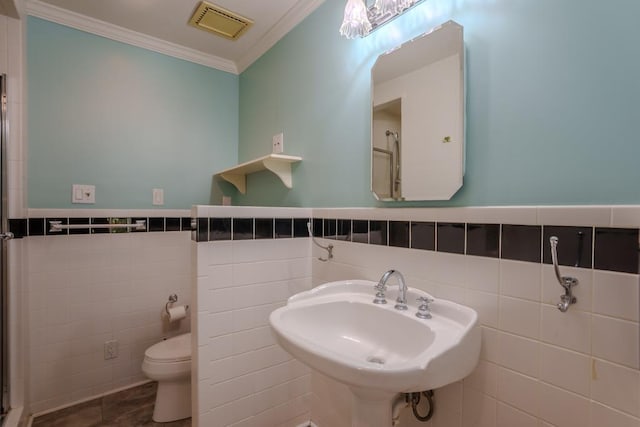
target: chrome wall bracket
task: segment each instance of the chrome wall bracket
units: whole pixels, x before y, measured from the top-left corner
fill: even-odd
[[[577,302],[577,298],[573,295],[572,288],[580,283],[577,278],[569,276],[562,276],[560,273],[558,264],[557,247],[559,239],[555,236],[550,236],[550,242],[552,261],[556,277],[559,283],[564,288],[564,293],[561,297],[561,301],[557,304],[557,308],[562,312],[566,312],[571,304],[575,304]]]

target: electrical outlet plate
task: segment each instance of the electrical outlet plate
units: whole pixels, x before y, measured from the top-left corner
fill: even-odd
[[[104,359],[106,360],[113,359],[118,357],[118,341],[116,340],[109,340],[111,341],[106,341],[104,344]]]
[[[283,153],[284,149],[283,144],[284,144],[284,140],[283,133],[279,133],[279,134],[274,135],[272,139],[272,153],[275,154],[279,154]]]

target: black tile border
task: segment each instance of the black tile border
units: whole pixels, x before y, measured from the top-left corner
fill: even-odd
[[[505,259],[537,263],[541,263],[542,237],[542,226],[532,225],[503,224],[501,235],[501,258]]]
[[[526,225],[486,223],[473,223],[368,219],[348,219],[331,217],[327,218],[255,218],[254,221],[272,221],[274,225],[273,239],[309,237],[305,225],[310,222],[315,235],[326,239],[341,240],[348,242],[427,251],[538,263],[547,263],[548,239],[551,234],[560,237],[559,250],[560,264],[572,266],[577,262],[579,267],[638,274],[640,267],[639,229],[618,228]],[[206,234],[193,233],[192,239],[201,242],[207,241]],[[214,218],[197,218],[197,222],[206,224]],[[254,235],[254,239],[267,239],[271,237]],[[287,230],[278,232],[278,224]],[[228,238],[214,240],[232,240]]]
[[[552,264],[551,252],[549,241],[551,236],[555,236],[559,238],[559,243],[557,247],[558,265],[585,268],[592,268],[593,264],[592,256],[593,240],[593,235],[594,231],[592,227],[554,226],[544,226],[543,233],[543,264]]]
[[[411,248],[415,249],[435,251],[435,236],[436,222],[411,221],[410,226],[410,236]]]
[[[264,239],[308,238],[307,222],[311,222],[314,236],[349,242],[470,255],[498,259],[505,259],[548,264],[550,259],[548,238],[556,234],[560,239],[558,247],[560,264],[601,270],[636,274],[640,273],[640,229],[634,228],[501,224],[454,223],[449,222],[370,219],[320,218],[297,217],[291,218],[263,217],[256,218],[238,217],[199,218],[181,217],[69,217],[51,218],[9,218],[9,229],[17,239],[34,236],[49,236],[143,232],[163,232],[190,231],[192,240],[199,242],[237,240],[233,233],[233,219],[244,219],[252,222],[253,234],[244,238],[249,240]],[[146,230],[123,229],[97,229],[83,228],[50,232],[49,221],[59,220],[64,224],[82,225],[88,224],[133,223],[139,218],[148,221]],[[443,230],[456,229],[455,248],[442,247]],[[268,227],[269,223],[273,224],[273,233],[258,233],[256,220]],[[462,241],[459,236],[464,233]]]
[[[156,218],[148,218],[148,223],[147,230],[150,232],[158,232],[165,231],[165,225],[166,221],[164,217],[160,217]]]
[[[28,231],[27,220],[25,217],[20,219],[9,219],[9,230],[14,234],[14,238],[22,238],[28,235]]]
[[[233,218],[232,237],[233,240],[251,240],[255,239],[254,228],[254,218]]]
[[[369,220],[352,220],[352,226],[351,241],[356,243],[360,243],[369,244]]]
[[[29,218],[28,221],[27,236],[41,236],[45,235],[45,218]]]
[[[262,217],[200,217],[192,219],[197,225],[190,238],[196,242],[219,241],[258,240],[304,238],[309,237],[307,227],[308,222],[314,223],[313,227],[322,229],[322,220],[318,223],[308,217],[300,218]]]
[[[232,240],[232,218],[198,218],[196,222],[197,226],[196,234],[197,236],[197,241],[203,241],[208,239],[209,241]],[[204,229],[207,227],[208,225],[208,229]]]
[[[91,234],[91,229],[89,228],[90,222],[90,218],[69,218],[68,222],[70,226],[71,225],[87,225],[87,228],[69,229],[68,232],[69,235],[82,234]]]
[[[254,218],[255,235],[255,239],[274,239],[274,218]]]
[[[127,233],[134,232],[161,232],[192,231],[192,219],[189,217],[46,217],[33,217],[31,218],[14,218],[8,220],[9,227],[9,231],[13,233],[15,238],[20,238],[36,236],[54,236],[96,234]],[[146,228],[143,230],[138,230],[131,228],[116,228],[112,229],[100,228],[90,228],[89,225],[94,224],[114,224],[118,223],[127,224],[134,224],[138,220],[142,220],[146,221]],[[64,229],[60,231],[51,231],[50,221],[59,221],[64,225],[87,225],[87,228]]]
[[[388,221],[384,220],[369,220],[369,244],[377,245],[388,246]]]
[[[640,254],[638,247],[639,233],[639,229],[617,228],[608,228],[596,227],[595,232],[594,255],[594,269],[638,274],[640,268],[638,259]]]
[[[487,224],[467,223],[466,254],[469,255],[494,258],[498,258],[500,253],[500,242],[501,228],[499,224]]]
[[[410,240],[410,221],[389,221],[389,236],[388,238],[389,246],[409,248]]]
[[[293,227],[294,237],[298,238],[301,237],[308,237],[308,231],[307,224],[311,222],[309,218],[294,218],[293,221]]]
[[[436,224],[436,240],[437,244],[436,249],[439,252],[444,252],[458,254],[465,254],[466,229],[464,223],[440,222]]]
[[[279,239],[284,238],[293,238],[293,218],[275,218],[275,238]]]

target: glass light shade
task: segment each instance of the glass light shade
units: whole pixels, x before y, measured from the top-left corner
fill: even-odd
[[[401,0],[376,0],[374,6],[378,14],[383,15],[388,14],[386,13],[391,13],[395,14],[399,11],[398,4]]]
[[[343,22],[340,28],[340,33],[348,39],[352,39],[358,37],[364,37],[370,32],[372,28],[367,16],[367,8],[363,0],[348,0],[345,10]]]
[[[401,12],[410,7],[415,3],[415,0],[396,0],[395,2],[397,5],[397,12]]]

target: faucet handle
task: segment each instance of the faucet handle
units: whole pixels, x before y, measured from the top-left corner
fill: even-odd
[[[435,302],[433,298],[421,296],[421,297],[416,298],[418,299],[416,300],[422,304],[418,307],[418,313],[417,311],[416,316],[422,319],[429,319],[432,317],[431,312],[429,305],[430,303]]]
[[[373,301],[373,303],[378,304],[385,304],[387,303],[385,295],[385,292],[387,288],[386,284],[382,283],[383,282],[378,282],[378,284],[373,286],[376,291],[377,291],[375,297]]]

